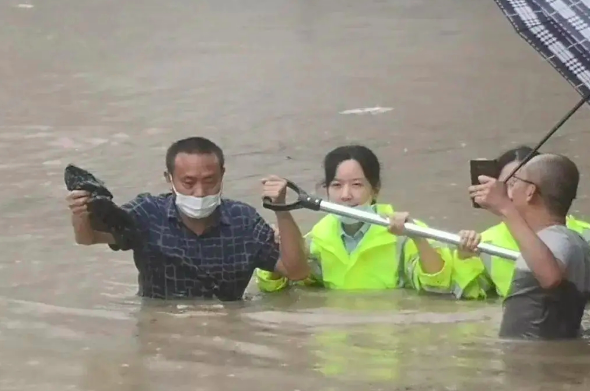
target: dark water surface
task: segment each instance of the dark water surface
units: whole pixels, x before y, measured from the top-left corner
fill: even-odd
[[[375,149],[385,166],[383,199],[441,229],[483,228],[496,222],[492,216],[471,209],[466,192],[469,158],[490,157],[517,143],[534,143],[580,98],[514,31],[491,0],[364,0],[216,0],[126,1],[92,0],[32,0],[27,8],[15,0],[0,0],[0,286],[0,390],[110,390],[173,391],[192,390],[589,390],[590,348],[587,341],[540,344],[501,342],[496,337],[501,311],[499,303],[456,302],[402,291],[358,294],[295,290],[265,297],[250,288],[248,301],[223,306],[215,303],[160,303],[136,299],[136,273],[129,253],[114,253],[103,247],[85,248],[74,245],[64,199],[63,168],[71,161],[99,175],[122,203],[139,192],[167,190],[162,177],[165,149],[173,140],[190,135],[207,135],[220,143],[229,157],[225,194],[259,205],[259,178],[268,173],[282,174],[310,190],[320,178],[320,159],[330,149],[346,142],[362,142]],[[557,134],[544,150],[566,153],[578,163],[584,176],[575,209],[579,216],[589,216],[588,110],[583,109]],[[381,114],[346,115],[339,112],[366,107],[393,108]],[[297,217],[307,229],[321,215],[302,211]]]

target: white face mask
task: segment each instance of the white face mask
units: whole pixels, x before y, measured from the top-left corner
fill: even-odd
[[[338,215],[335,215],[340,222],[344,225],[350,225],[360,223],[360,221],[352,218]],[[368,204],[366,205],[359,205],[354,207],[354,209],[361,211],[368,212],[374,212],[372,206],[373,205]]]
[[[176,195],[175,202],[179,210],[185,215],[190,218],[197,219],[202,219],[211,215],[221,203],[221,191],[217,194],[203,197],[199,197],[184,195],[177,192],[173,185],[172,187]]]

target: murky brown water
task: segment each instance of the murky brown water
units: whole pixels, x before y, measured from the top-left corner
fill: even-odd
[[[272,170],[310,189],[320,177],[320,157],[334,146],[356,140],[376,149],[386,167],[384,199],[441,229],[482,228],[495,222],[491,216],[471,209],[465,189],[468,179],[468,158],[492,156],[515,143],[535,143],[578,99],[576,93],[527,44],[520,40],[491,0],[384,1],[314,0],[177,0],[171,1],[31,0],[32,8],[17,7],[19,0],[1,0],[0,5],[0,291],[0,390],[137,390],[146,391],[217,390],[587,390],[590,383],[590,347],[586,340],[563,344],[502,343],[495,338],[501,313],[499,303],[459,303],[439,298],[419,297],[408,291],[358,294],[295,290],[265,297],[250,289],[251,300],[232,305],[143,302],[135,297],[136,275],[130,253],[114,253],[102,247],[75,247],[64,201],[63,168],[71,161],[104,178],[121,203],[141,191],[165,191],[162,178],[164,149],[176,138],[199,134],[218,140],[228,154],[227,194],[258,205],[258,178]],[[584,109],[545,148],[569,154],[588,173],[588,110]],[[575,213],[590,216],[590,182],[584,177]],[[340,111],[377,105],[394,109],[379,115],[340,115]],[[302,212],[297,215],[306,229],[320,215]]]

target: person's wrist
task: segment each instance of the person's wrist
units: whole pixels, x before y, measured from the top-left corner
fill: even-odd
[[[516,214],[518,214],[518,212],[516,208],[512,202],[508,202],[500,208],[498,210],[503,218],[508,218]]]
[[[89,216],[89,212],[87,211],[83,211],[85,212],[75,212],[77,213],[72,212],[71,214],[73,219],[77,221],[84,221],[88,220]]]
[[[293,217],[289,211],[276,211],[275,214],[277,218],[277,220],[290,219]]]
[[[410,235],[409,237],[416,245],[425,244],[423,243],[428,243],[427,239],[424,238],[420,236]]]

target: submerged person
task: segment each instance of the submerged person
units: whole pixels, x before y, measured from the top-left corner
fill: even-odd
[[[460,246],[456,253],[457,257],[456,264],[463,262],[474,265],[473,270],[477,269],[477,264],[481,264],[481,270],[484,274],[484,278],[475,279],[473,273],[470,280],[474,281],[472,292],[476,296],[483,298],[490,294],[495,294],[501,297],[506,297],[509,291],[515,269],[514,261],[483,253],[476,255],[466,250],[470,243],[477,242],[483,242],[518,251],[518,245],[505,223],[501,222],[487,229],[480,234],[475,231],[464,230],[460,232],[464,245]],[[534,149],[527,146],[519,146],[503,153],[497,160],[500,170],[499,180],[503,182]],[[578,219],[569,214],[566,218],[567,227],[581,234],[586,241],[590,241],[590,223]],[[495,291],[488,290],[491,285]],[[540,153],[534,153],[534,157]],[[466,270],[466,264],[462,270]]]
[[[303,243],[292,241],[279,248],[274,238],[274,232],[253,207],[241,202],[221,197],[225,169],[223,152],[216,144],[206,138],[192,137],[177,141],[170,146],[166,154],[166,170],[165,177],[172,191],[161,195],[141,194],[128,203],[121,206],[133,219],[139,231],[140,240],[131,248],[138,273],[139,296],[162,299],[203,297],[210,298],[215,296],[223,300],[237,300],[241,299],[256,267],[295,280],[308,276],[309,267],[305,258]],[[91,227],[87,207],[89,196],[88,192],[75,190],[66,197],[71,213],[76,243],[84,245],[107,244],[114,250],[121,249],[112,234],[95,231]],[[290,228],[296,230],[293,234],[300,234],[295,224],[290,224],[290,214],[277,217],[279,228],[287,233]]]
[[[362,210],[390,216],[391,228],[363,223],[347,217],[329,214],[321,219],[304,238],[311,269],[305,284],[319,285],[329,289],[366,290],[376,290],[409,287],[423,291],[449,293],[451,265],[446,261],[451,258],[451,251],[443,246],[435,249],[428,240],[416,237],[408,237],[403,234],[403,224],[410,219],[408,213],[395,211],[391,205],[376,202],[381,187],[380,164],[375,154],[366,147],[358,145],[337,147],[326,155],[324,161],[325,183],[328,199],[332,202]],[[257,283],[260,290],[268,292],[280,290],[289,285],[290,280],[274,273],[257,270]],[[284,194],[286,182],[280,178],[272,181],[265,181],[265,195],[276,196]],[[281,246],[291,246],[291,242],[300,242],[304,239],[293,230],[286,232],[279,226]],[[419,225],[426,226],[417,220],[413,222]]]
[[[577,338],[581,333],[581,322],[585,307],[590,295],[590,245],[576,232],[566,227],[566,217],[577,192],[579,181],[579,172],[575,164],[565,156],[550,154],[543,154],[533,158],[518,171],[507,184],[491,177],[479,176],[482,184],[469,187],[470,195],[479,205],[501,217],[518,245],[520,256],[515,263],[516,268],[509,291],[504,301],[504,311],[499,336],[512,338],[554,339]],[[478,242],[467,243],[469,251],[475,251]]]

